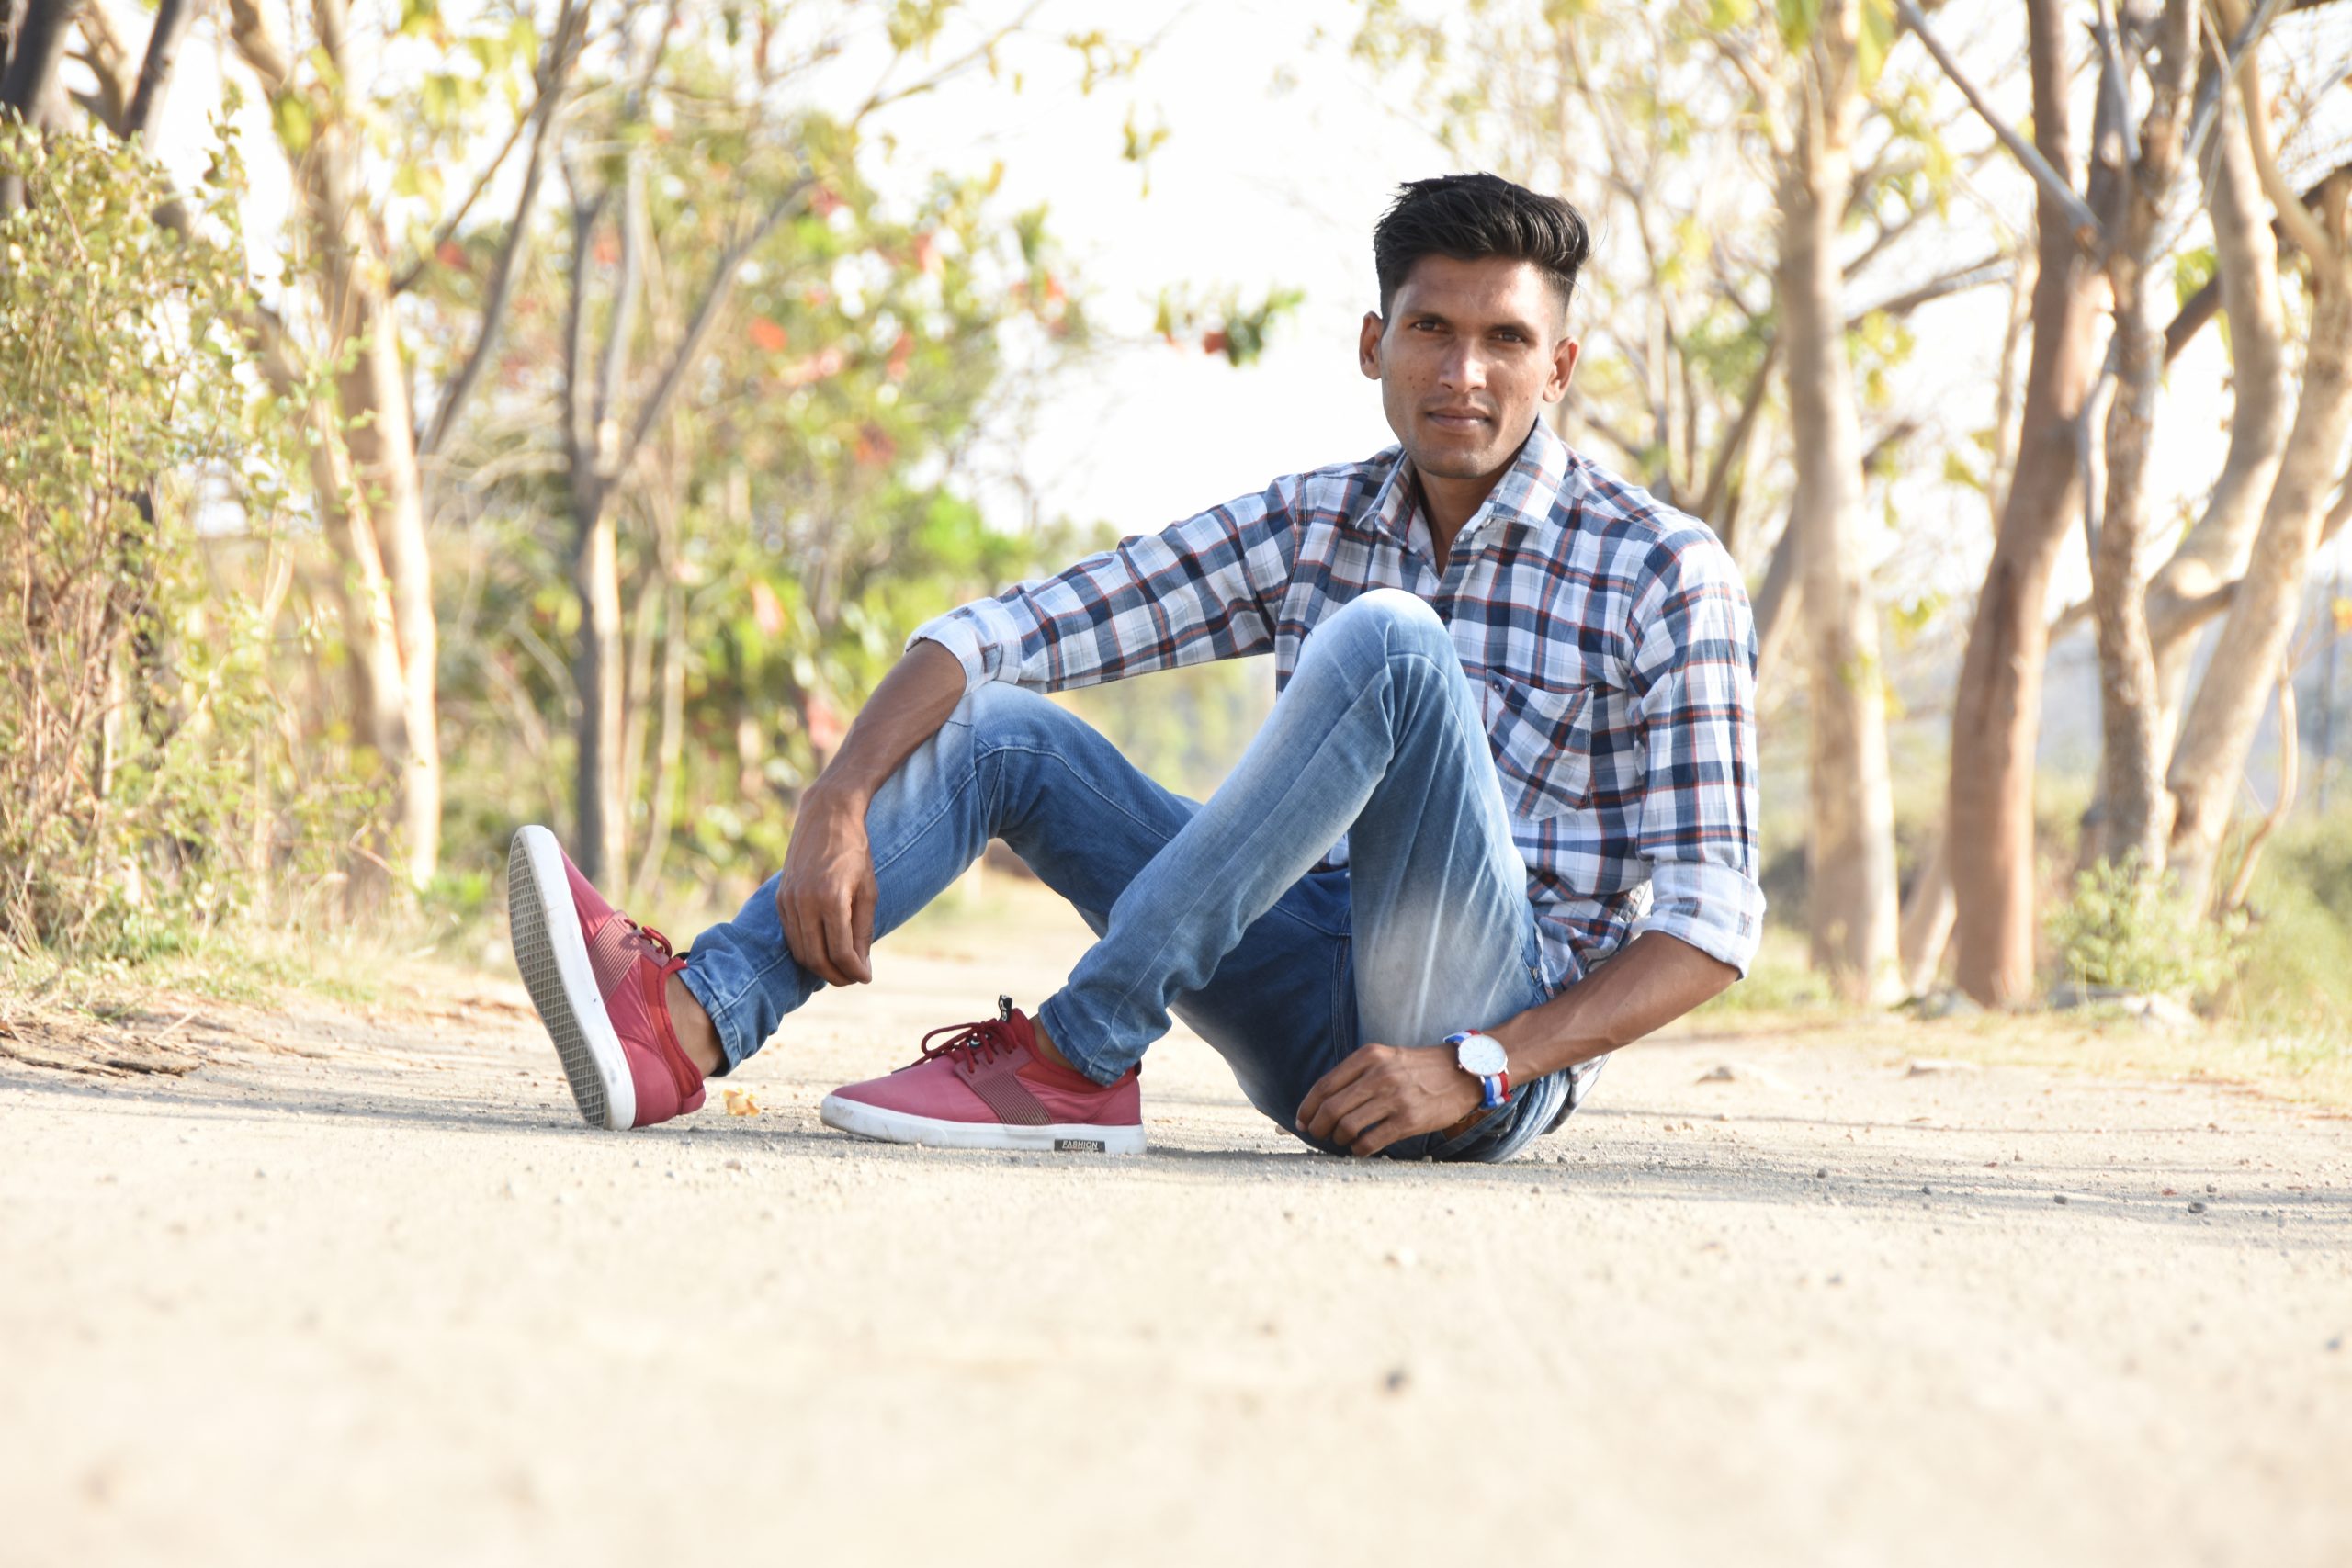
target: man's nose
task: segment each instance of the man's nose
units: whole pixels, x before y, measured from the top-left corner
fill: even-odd
[[[1482,389],[1486,381],[1486,369],[1483,357],[1473,344],[1457,344],[1445,356],[1441,367],[1442,383],[1450,389],[1469,391]]]

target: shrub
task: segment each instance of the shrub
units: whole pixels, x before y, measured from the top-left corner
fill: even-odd
[[[2079,987],[2143,995],[2164,995],[2184,999],[2211,996],[2230,980],[2239,961],[2235,939],[2244,922],[2217,923],[2205,919],[2177,894],[2175,879],[2152,877],[2141,871],[2134,854],[2117,862],[2103,861],[2075,877],[2073,896],[2052,908],[2048,917],[2048,934],[2067,978]]]
[[[239,905],[251,883],[253,799],[271,771],[264,616],[252,599],[213,590],[197,526],[205,478],[229,472],[245,443],[248,398],[232,313],[243,293],[242,249],[204,236],[235,221],[225,173],[191,201],[187,235],[159,225],[153,215],[172,194],[132,149],[0,122],[0,170],[23,176],[28,199],[0,224],[0,937],[19,945],[134,955],[166,946]]]

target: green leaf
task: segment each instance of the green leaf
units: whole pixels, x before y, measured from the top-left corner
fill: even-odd
[[[1820,17],[1820,0],[1776,0],[1779,30],[1784,46],[1792,53],[1801,53],[1809,48],[1817,30]]]
[[[313,139],[315,127],[311,105],[300,92],[288,91],[273,97],[271,107],[273,122],[279,142],[289,155],[299,158],[307,152]]]
[[[1874,88],[1897,35],[1898,24],[1894,0],[1860,0],[1856,56],[1859,85],[1866,95]]]

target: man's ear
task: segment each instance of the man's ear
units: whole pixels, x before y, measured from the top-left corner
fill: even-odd
[[[1365,378],[1377,380],[1381,378],[1379,348],[1385,323],[1377,311],[1367,311],[1361,323],[1359,343],[1360,368]]]
[[[1544,395],[1544,402],[1556,403],[1564,398],[1572,379],[1574,370],[1580,355],[1580,344],[1577,340],[1565,336],[1558,340],[1553,352],[1552,372],[1547,381]]]

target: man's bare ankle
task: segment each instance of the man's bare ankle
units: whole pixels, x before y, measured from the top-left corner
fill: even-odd
[[[677,974],[672,974],[665,982],[665,996],[676,1038],[686,1057],[707,1077],[717,1073],[725,1063],[713,1020]]]
[[[1051,1041],[1041,1019],[1033,1016],[1030,1020],[1034,1043],[1036,1052],[1048,1062],[1073,1072],[1078,1070]]]

